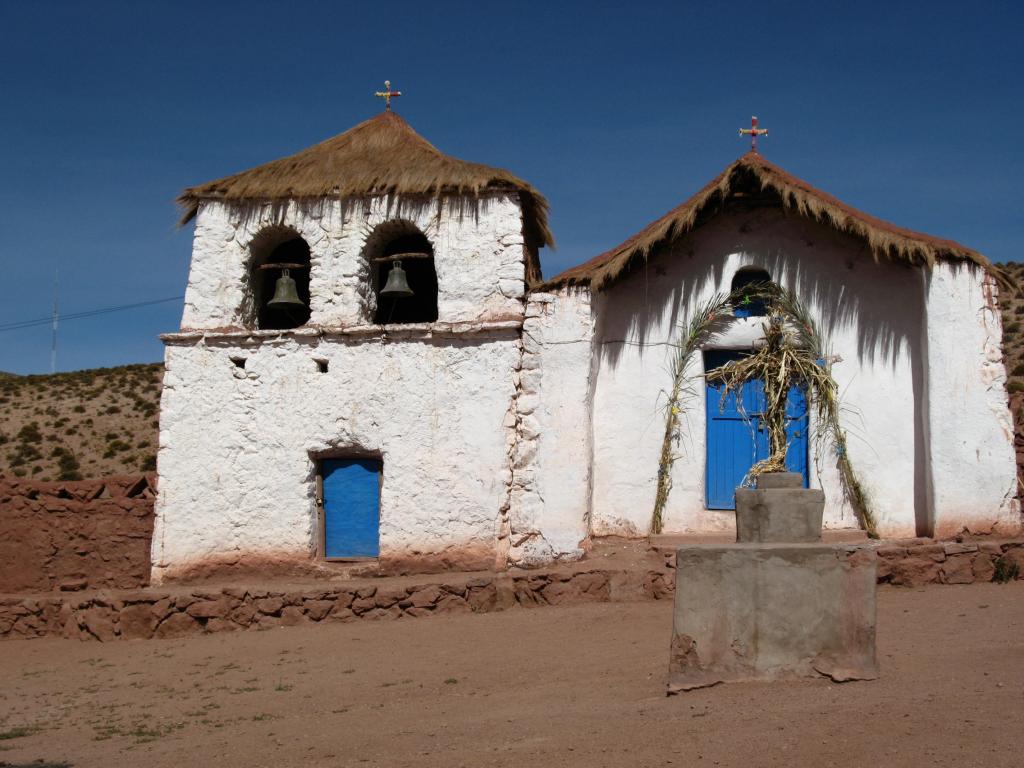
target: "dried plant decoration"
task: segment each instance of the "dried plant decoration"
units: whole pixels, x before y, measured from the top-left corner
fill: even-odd
[[[769,435],[770,455],[750,468],[747,480],[766,472],[786,471],[785,459],[789,444],[786,433],[786,408],[789,391],[795,386],[804,390],[816,414],[815,442],[819,448],[829,443],[835,447],[837,463],[844,494],[854,508],[861,525],[871,538],[877,538],[876,524],[867,495],[849,460],[846,433],[840,423],[841,406],[836,383],[830,372],[829,356],[814,322],[806,308],[791,292],[771,283],[747,284],[727,296],[717,295],[697,308],[687,324],[673,360],[672,383],[666,408],[666,425],[659,465],[657,490],[650,531],[654,534],[662,532],[664,510],[671,488],[671,471],[680,437],[679,425],[684,396],[689,392],[685,372],[693,355],[715,334],[733,306],[753,296],[764,302],[767,310],[764,326],[764,343],[749,356],[726,364],[704,375],[706,381],[724,384],[723,398],[753,381],[763,382],[766,405],[762,416]]]

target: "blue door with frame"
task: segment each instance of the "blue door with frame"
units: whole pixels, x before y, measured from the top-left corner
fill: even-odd
[[[321,462],[323,491],[324,539],[324,556],[328,558],[348,558],[377,557],[379,553],[379,516],[382,463],[379,459],[326,459]]]
[[[708,509],[735,510],[735,489],[740,486],[752,466],[770,455],[768,435],[761,418],[765,405],[763,383],[757,380],[744,385],[739,395],[734,391],[722,400],[723,384],[706,382],[706,505]],[[787,434],[790,443],[786,458],[787,470],[802,473],[804,487],[808,487],[808,410],[805,394],[799,387],[792,387],[787,398]],[[750,352],[741,350],[713,350],[704,353],[705,371],[713,370],[730,361],[747,356]]]

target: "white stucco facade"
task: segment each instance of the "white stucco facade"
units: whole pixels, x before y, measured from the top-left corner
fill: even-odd
[[[532,566],[583,556],[593,536],[643,537],[650,531],[675,343],[694,309],[715,295],[727,293],[738,269],[759,267],[807,304],[834,359],[851,459],[884,537],[1015,531],[1019,527],[1012,428],[1007,410],[1000,324],[992,282],[980,269],[941,261],[931,270],[875,260],[861,241],[773,207],[718,215],[683,237],[656,249],[644,263],[598,293],[582,287],[527,293],[523,212],[516,194],[497,193],[477,199],[318,201],[236,206],[213,201],[200,205],[181,331],[168,335],[158,463],[160,480],[153,554],[155,582],[240,560],[312,564],[321,559],[316,479],[320,458],[372,456],[383,462],[380,490],[380,563],[394,571]],[[368,247],[382,226],[398,220],[416,228],[432,245],[439,292],[436,323],[376,326]],[[733,512],[709,510],[705,501],[706,429],[703,357],[691,359],[664,523],[665,533],[727,533],[734,530]],[[294,330],[260,330],[253,325],[251,277],[253,248],[270,231],[301,237],[310,248],[310,321]],[[825,527],[854,529],[859,523],[841,488],[833,445],[811,439],[809,482],[826,493]],[[703,349],[750,349],[761,338],[762,318],[732,318]]]
[[[378,226],[399,220],[413,225],[432,242],[439,289],[438,321],[451,323],[522,319],[525,286],[522,212],[515,194],[496,194],[475,199],[453,198],[405,200],[391,197],[377,197],[356,201],[324,200],[239,206],[216,202],[202,203],[196,221],[192,261],[181,329],[243,328],[249,325],[251,294],[249,283],[253,244],[261,233],[278,229],[295,232],[310,248],[311,326],[346,327],[371,323],[375,299],[370,287],[370,266],[363,252]]]
[[[925,294],[921,271],[900,265],[875,262],[856,241],[813,223],[768,208],[743,216],[720,216],[605,292],[595,304],[597,335],[597,370],[594,394],[594,485],[592,523],[594,534],[639,535],[649,530],[665,421],[664,408],[671,382],[670,361],[674,344],[694,309],[716,294],[728,294],[735,273],[743,267],[759,267],[805,302],[838,362],[831,367],[842,396],[851,461],[871,496],[881,532],[887,536],[912,536],[925,527],[927,511],[927,441],[922,426],[923,406],[914,396],[924,377]],[[702,356],[690,359],[689,386],[681,404],[681,439],[672,469],[672,487],[664,517],[666,531],[685,533],[728,532],[734,530],[734,513],[705,508],[706,422]],[[858,520],[842,494],[832,445],[816,445],[812,437],[809,459],[811,485],[826,490],[825,527],[856,527]],[[734,318],[703,349],[750,349],[761,335],[762,318]]]
[[[526,258],[519,201],[516,195],[498,194],[472,201],[448,198],[426,202],[375,198],[344,205],[339,201],[240,208],[214,202],[200,207],[181,332],[168,335],[158,463],[160,486],[153,546],[154,580],[251,559],[289,564],[318,558],[317,462],[320,458],[373,456],[383,461],[380,497],[380,560],[396,570],[495,567],[503,525],[506,540],[516,433],[514,412],[522,354]],[[437,322],[384,327],[372,324],[374,299],[365,247],[380,223],[410,222],[431,241],[439,286]],[[284,331],[254,329],[251,310],[251,244],[269,230],[301,236],[310,247],[310,322],[302,328]]]

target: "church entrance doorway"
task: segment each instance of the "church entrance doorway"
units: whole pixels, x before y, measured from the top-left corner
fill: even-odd
[[[382,461],[371,458],[331,458],[320,460],[321,501],[321,554],[327,559],[345,559],[376,558],[379,554],[380,492],[382,477]]]
[[[768,435],[761,419],[765,404],[763,384],[757,380],[744,385],[739,395],[732,391],[722,400],[724,386],[720,383],[706,383],[706,462],[705,478],[706,504],[708,509],[735,510],[735,489],[740,486],[752,466],[770,455]],[[790,443],[786,458],[787,470],[803,474],[803,486],[808,488],[808,411],[805,393],[799,387],[792,387],[787,398],[787,434]],[[704,353],[705,371],[713,370],[732,360],[739,359],[750,354],[749,350],[709,350]]]

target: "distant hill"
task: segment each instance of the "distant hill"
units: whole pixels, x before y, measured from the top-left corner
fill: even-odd
[[[1000,299],[1003,323],[1003,343],[1005,364],[1009,378],[1008,389],[1011,394],[1024,391],[1024,296],[1008,296],[1002,295]],[[1024,263],[1012,263],[998,264],[1019,286],[1024,287]]]
[[[14,476],[48,480],[71,479],[154,470],[158,430],[158,415],[163,366],[158,363],[45,375],[16,376],[0,374],[0,476]]]

